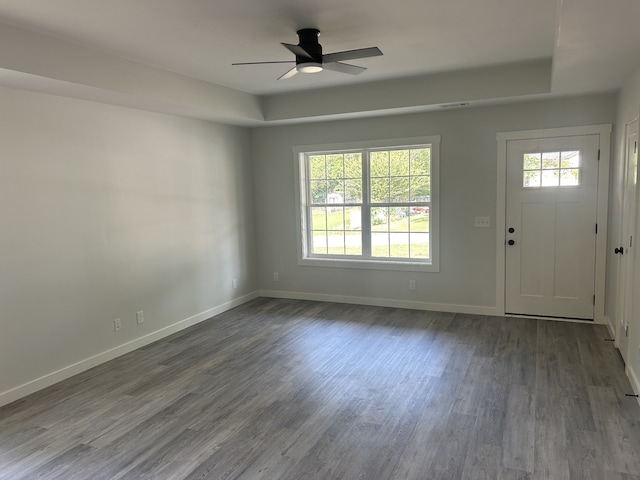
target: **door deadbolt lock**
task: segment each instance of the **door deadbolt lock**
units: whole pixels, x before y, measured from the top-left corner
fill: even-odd
[[[509,239],[507,243],[511,246],[515,244],[515,241],[513,239]]]
[[[516,230],[512,227],[511,226],[508,230],[509,233],[514,233],[515,231]]]

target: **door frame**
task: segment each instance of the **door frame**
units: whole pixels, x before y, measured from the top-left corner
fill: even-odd
[[[610,148],[612,125],[608,124],[505,132],[497,133],[497,192],[496,229],[496,314],[505,317],[505,284],[506,280],[505,269],[506,215],[506,190],[507,142],[513,140],[523,140],[585,135],[599,135],[599,145],[600,155],[598,164],[597,201],[596,221],[598,226],[598,233],[596,239],[595,284],[594,323],[605,323],[604,308],[605,304],[606,258],[607,230],[607,219],[609,180]]]

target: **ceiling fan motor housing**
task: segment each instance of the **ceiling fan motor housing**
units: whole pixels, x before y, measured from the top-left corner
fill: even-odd
[[[350,50],[323,55],[322,48],[318,41],[320,31],[315,28],[305,28],[297,31],[299,41],[298,45],[284,43],[280,44],[295,55],[295,66],[277,78],[281,80],[288,79],[299,73],[312,74],[320,72],[326,69],[353,75],[357,75],[363,72],[366,68],[346,63],[342,61],[383,55],[378,47],[372,47]],[[294,63],[290,61],[269,61],[265,62],[251,62],[235,63],[232,65],[247,65],[281,63]]]
[[[312,58],[312,59],[305,56],[296,55],[296,64],[305,64],[311,62],[322,64],[322,47],[318,42],[318,38],[321,32],[317,29],[310,28],[307,28],[296,31],[299,38],[299,46],[305,50]]]

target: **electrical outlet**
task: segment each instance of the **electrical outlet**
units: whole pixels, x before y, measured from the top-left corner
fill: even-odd
[[[278,272],[274,272],[273,275],[273,280],[276,282],[280,281],[279,280],[279,274]]]
[[[237,289],[237,279],[233,278],[235,279],[232,279],[232,285],[233,289]]]
[[[122,326],[121,319],[119,318],[115,319],[114,320],[114,331],[118,332],[119,331],[121,330]]]
[[[416,289],[416,281],[414,280],[409,280],[409,290],[411,291],[415,291]]]
[[[479,216],[475,216],[475,227],[478,228],[489,228],[491,225],[491,221],[490,217]]]
[[[144,314],[142,310],[136,313],[136,318],[138,326],[139,325],[144,323]]]

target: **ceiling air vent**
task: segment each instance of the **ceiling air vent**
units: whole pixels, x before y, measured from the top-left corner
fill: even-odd
[[[440,108],[455,108],[464,107],[469,105],[469,102],[459,102],[461,103],[457,103],[443,104],[439,105]]]

